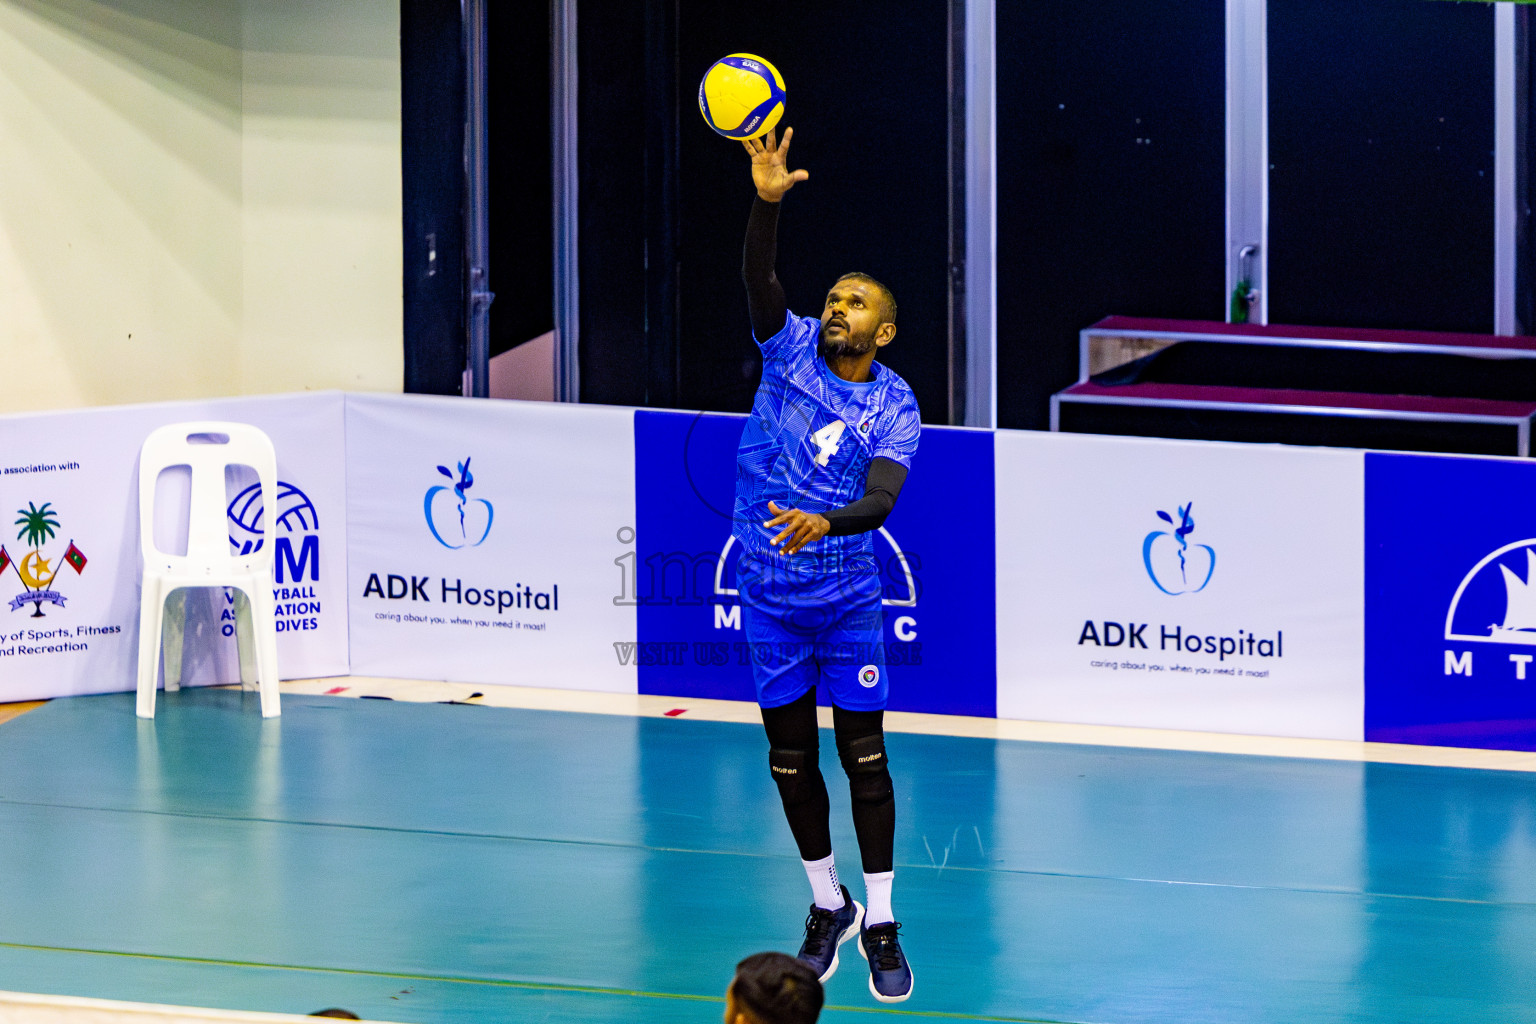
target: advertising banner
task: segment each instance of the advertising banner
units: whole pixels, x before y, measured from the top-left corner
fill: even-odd
[[[632,650],[617,652],[638,666],[640,693],[754,701],[750,648],[744,635],[735,572],[739,549],[731,537],[737,451],[745,416],[640,410],[634,415],[637,539],[624,564],[626,597],[638,611],[638,642]],[[996,707],[993,559],[992,433],[924,426],[917,455],[894,510],[874,538],[874,553],[883,573],[884,653],[890,681],[890,709],[992,717]]]
[[[998,715],[1004,718],[1356,740],[1362,732],[1362,453],[1314,448],[1227,445],[1064,434],[1000,432],[996,435],[998,550]]]
[[[348,579],[352,671],[356,674],[635,693],[637,670],[614,655],[635,637],[635,608],[621,601],[620,557],[635,539],[633,411],[615,408],[395,395],[348,395],[346,403],[349,511]]]
[[[1476,459],[1370,453],[1365,462],[1366,610],[1366,739],[1387,742],[1536,750],[1536,572],[1536,465],[1527,460]]]
[[[243,398],[86,410],[0,418],[0,509],[11,524],[0,542],[0,701],[126,690],[135,687],[139,610],[140,558],[138,490],[138,454],[145,436],[164,424],[197,420],[227,420],[254,424],[270,435],[278,456],[277,515],[269,517],[248,487],[254,475],[231,475],[227,523],[232,545],[246,548],[273,543],[280,675],[289,678],[345,674],[348,670],[344,583],[346,551],[344,451],[340,392],[310,395]],[[238,682],[232,594],[219,587],[188,592],[182,680],[189,685]],[[185,537],[186,480],[171,471],[161,481],[157,537]]]

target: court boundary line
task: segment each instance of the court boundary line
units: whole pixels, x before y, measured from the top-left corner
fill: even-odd
[[[1286,737],[1075,723],[1046,722],[895,711],[887,711],[884,724],[887,732],[1083,746],[1516,772],[1536,772],[1536,752],[1480,748],[1383,743],[1360,740]],[[317,696],[382,697],[409,703],[452,703],[630,717],[687,717],[693,720],[759,725],[758,708],[754,702],[524,686],[358,676],[343,676],[283,681],[282,692]],[[0,704],[0,726],[28,712],[47,702]],[[820,707],[821,727],[831,728],[830,711]]]
[[[886,732],[1057,744],[1434,767],[1536,772],[1536,752],[1371,742],[1362,740],[1305,738],[1160,729],[1126,726],[1047,722],[894,711],[886,711]],[[348,676],[283,682],[283,692],[353,697],[382,696],[405,702],[458,702],[500,707],[639,717],[669,717],[761,725],[756,703],[746,701],[531,687],[489,683],[466,683],[358,676]],[[822,728],[831,728],[830,709],[819,708]]]
[[[724,1004],[724,997],[691,993],[658,992],[605,986],[525,981],[413,972],[374,970],[236,960],[207,957],[21,943],[0,940],[0,949],[106,957],[275,971],[287,971],[408,981],[471,985],[532,991],[541,991]],[[1084,1022],[1050,1018],[1033,1018],[987,1015],[934,1010],[916,1010],[848,1005],[826,1004],[823,1009],[852,1012],[1016,1024],[1089,1024]]]

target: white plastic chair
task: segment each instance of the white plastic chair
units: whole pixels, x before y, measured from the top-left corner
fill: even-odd
[[[275,527],[277,490],[275,453],[268,435],[252,425],[226,422],[191,422],[167,425],[152,432],[142,446],[139,470],[140,532],[143,563],[137,683],[137,716],[154,718],[160,655],[164,646],[166,691],[179,690],[185,593],[174,593],[195,587],[229,587],[239,590],[234,606],[243,688],[252,689],[252,674],[258,678],[263,718],[280,715],[273,577],[273,543],[265,543],[243,556],[232,554],[226,515],[226,467],[234,465],[253,467],[260,481],[264,524],[269,533]],[[189,465],[191,478],[187,552],[183,557],[158,550],[154,538],[156,484],[164,468]],[[173,598],[173,627],[161,645],[167,598]],[[252,652],[255,672],[249,672]]]

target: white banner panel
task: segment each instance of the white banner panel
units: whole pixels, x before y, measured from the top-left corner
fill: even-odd
[[[233,544],[274,543],[281,675],[286,678],[338,675],[348,672],[345,603],[345,483],[341,393],[319,393],[95,409],[0,418],[0,526],[11,524],[0,538],[5,553],[0,564],[0,701],[126,690],[135,687],[140,571],[137,472],[140,445],[151,430],[168,423],[195,420],[231,420],[254,424],[268,433],[276,448],[280,494],[275,518],[241,496],[242,481],[232,482],[228,526]],[[193,592],[188,601],[182,680],[191,685],[238,681],[230,600],[222,588]],[[166,506],[158,535],[186,535],[176,507]],[[185,495],[185,482],[167,478],[163,495]]]
[[[1305,737],[1361,739],[1363,725],[1363,456],[1360,452],[1279,446],[1248,446],[999,430],[996,436],[998,715],[1003,718]]]
[[[622,578],[615,559],[633,550],[635,505],[633,411],[616,408],[415,396],[349,395],[346,400],[349,477],[349,584],[352,671],[357,674],[636,693],[636,667],[620,664],[615,646],[636,641],[635,607],[616,603]]]

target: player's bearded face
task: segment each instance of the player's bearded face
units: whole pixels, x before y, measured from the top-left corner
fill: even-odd
[[[867,282],[855,278],[837,282],[828,294],[821,317],[819,350],[824,359],[836,356],[861,356],[876,348],[876,337],[883,322],[883,299],[879,291]]]

